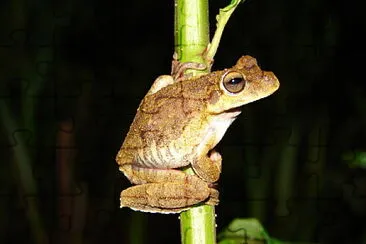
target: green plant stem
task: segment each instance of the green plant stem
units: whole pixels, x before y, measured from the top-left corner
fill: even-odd
[[[194,62],[206,64],[206,61],[203,55],[209,43],[209,32],[208,9],[208,0],[175,0],[175,51],[180,62]],[[201,205],[192,208],[180,214],[181,232],[181,240],[183,244],[194,243],[210,244],[216,242],[215,215],[215,210],[213,206]],[[201,73],[205,73],[205,71],[190,70],[193,74]],[[187,173],[193,173],[192,170],[188,170]]]
[[[217,24],[216,25],[216,30],[214,34],[213,38],[207,49],[206,58],[206,60],[213,60],[214,57],[218,48],[224,29],[224,28],[230,17],[236,8],[239,4],[245,1],[246,0],[232,0],[230,4],[224,8],[220,9],[219,13],[216,17]]]
[[[206,70],[191,70],[187,71],[194,75],[196,74],[209,73],[216,52],[225,26],[229,18],[235,9],[242,0],[232,0],[228,6],[222,9],[217,17],[217,29],[215,33],[211,44],[210,45],[209,22],[208,0],[175,0],[175,23],[174,28],[175,51],[178,61],[183,62],[193,62],[205,64],[207,68]],[[201,205],[190,208],[180,214],[181,232],[181,242],[184,244],[207,244],[216,243],[215,207],[207,205]],[[190,174],[195,174],[191,168],[184,171]]]
[[[178,60],[181,62],[189,62],[206,63],[203,55],[209,43],[209,31],[208,8],[208,0],[175,0],[175,28],[174,32],[175,40],[175,51],[178,56]],[[207,71],[188,70],[194,74],[209,72]]]

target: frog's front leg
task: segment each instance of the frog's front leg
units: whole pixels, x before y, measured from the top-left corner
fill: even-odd
[[[155,93],[161,89],[176,82],[178,82],[183,79],[187,78],[187,76],[183,74],[187,69],[191,69],[202,70],[206,69],[206,66],[204,64],[189,62],[185,63],[181,63],[178,61],[173,62],[172,75],[162,75],[155,79],[155,80],[150,89],[147,93],[147,95],[151,95]]]
[[[162,75],[157,78],[156,79],[153,83],[150,89],[147,94],[147,95],[151,95],[155,93],[161,89],[169,85],[174,83],[175,81],[173,77],[169,75]]]
[[[187,69],[204,70],[206,69],[206,65],[200,63],[188,62],[180,62],[177,60],[175,55],[173,55],[172,68],[171,75],[162,75],[157,78],[156,78],[147,94],[147,95],[151,95],[155,93],[161,89],[176,82],[178,82],[183,79],[187,78],[187,75],[184,75],[184,73]]]
[[[212,149],[209,156],[207,155],[203,155],[194,162],[193,161],[192,166],[196,174],[201,178],[207,182],[212,183],[218,181],[221,171],[221,167],[222,159],[221,155],[217,152],[213,150]]]
[[[121,207],[128,207],[137,210],[147,212],[176,213],[183,211],[196,204],[201,202],[212,205],[218,205],[218,191],[210,187],[210,185],[195,175],[189,175],[179,170],[169,169],[151,169],[138,167],[130,165],[123,165],[121,169],[131,181],[142,183],[141,185],[132,186],[121,192]]]

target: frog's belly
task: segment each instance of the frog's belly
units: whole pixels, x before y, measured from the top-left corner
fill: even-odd
[[[184,147],[186,148],[176,146],[172,143],[166,146],[159,146],[154,142],[152,142],[149,147],[144,148],[139,150],[136,155],[134,165],[142,167],[153,168],[165,169],[172,168],[177,168],[189,165],[192,161],[195,155],[193,155],[193,147]]]
[[[233,112],[228,112],[213,116],[212,118],[205,120],[207,121],[206,125],[201,127],[200,131],[194,131],[195,129],[190,128],[186,129],[181,137],[168,144],[162,146],[158,145],[153,141],[147,148],[139,149],[136,155],[134,164],[141,167],[167,169],[170,168],[177,168],[189,165],[203,155],[207,155],[208,151],[215,147],[220,140],[221,140],[227,129],[240,113],[240,111],[235,111]]]

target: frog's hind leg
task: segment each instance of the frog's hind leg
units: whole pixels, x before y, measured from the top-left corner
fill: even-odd
[[[189,175],[180,170],[170,169],[156,169],[135,167],[131,165],[123,165],[119,168],[133,184],[138,184],[137,186],[133,186],[121,192],[121,207],[129,207],[133,209],[148,212],[177,213],[187,209],[190,206],[202,202],[212,205],[218,205],[218,190],[211,188],[210,184],[204,181],[195,175]]]
[[[175,213],[181,212],[198,203],[206,201],[207,204],[216,205],[218,202],[218,198],[213,199],[209,196],[212,190],[217,191],[209,188],[206,183],[202,181],[195,184],[171,182],[163,183],[152,183],[134,186],[122,191],[120,201],[121,199],[121,207],[126,207],[145,212]]]

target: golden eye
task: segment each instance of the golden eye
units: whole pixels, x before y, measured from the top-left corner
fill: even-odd
[[[224,88],[229,92],[232,93],[238,93],[242,91],[245,87],[246,81],[241,73],[234,71],[230,71],[232,72],[229,72],[224,75],[222,80]]]

